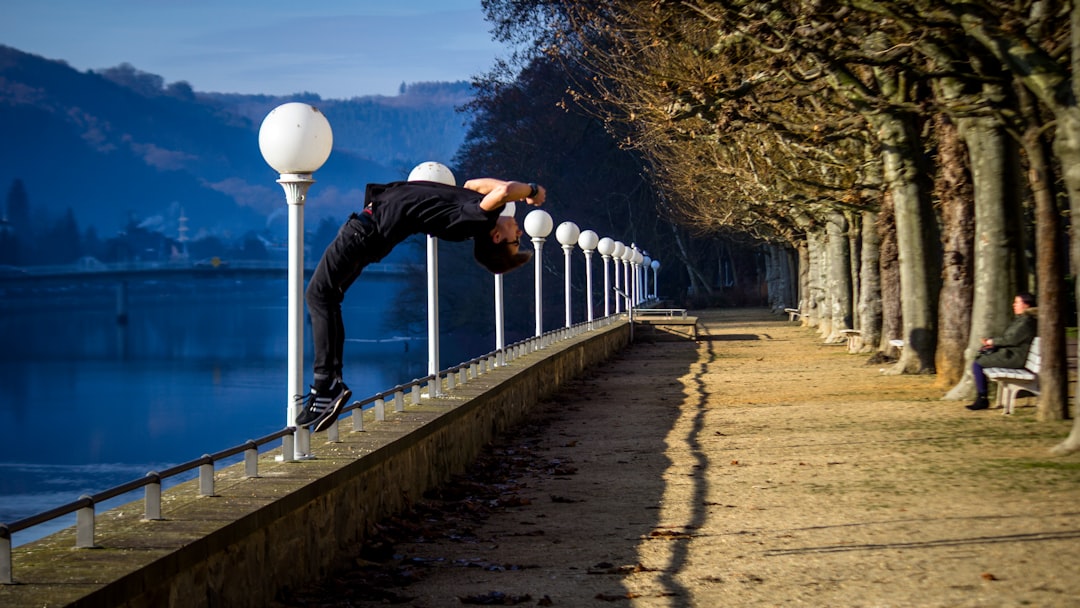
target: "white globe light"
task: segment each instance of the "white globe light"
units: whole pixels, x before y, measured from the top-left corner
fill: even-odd
[[[526,233],[535,238],[545,238],[551,233],[553,226],[552,216],[542,209],[534,209],[527,214],[524,221],[524,228]]]
[[[643,265],[647,267],[650,266],[651,262],[652,261],[650,256],[646,255],[644,257]]]
[[[660,267],[660,261],[658,260],[652,260],[651,264],[651,268],[655,271],[659,269]]]
[[[290,102],[279,106],[270,111],[261,124],[259,134],[259,147],[265,161],[280,174],[312,174],[323,165],[329,157],[333,143],[332,130],[326,117],[317,109],[307,104],[296,102]]]
[[[615,241],[615,247],[612,254],[614,258],[621,259],[626,250],[626,246],[620,241]]]
[[[632,263],[639,265],[641,264],[644,258],[643,254],[638,251],[634,251],[633,256]]]
[[[599,238],[596,232],[592,230],[585,230],[580,233],[578,240],[578,244],[584,251],[591,251],[597,248]]]
[[[572,246],[578,243],[577,242],[580,234],[580,228],[573,222],[567,221],[560,224],[556,231],[556,238],[563,246]]]
[[[431,161],[427,161],[416,166],[409,174],[407,181],[429,181],[451,186],[456,186],[456,179],[450,170],[444,165],[440,163]]]
[[[615,249],[615,241],[609,237],[604,237],[599,240],[597,247],[602,256],[611,256]]]

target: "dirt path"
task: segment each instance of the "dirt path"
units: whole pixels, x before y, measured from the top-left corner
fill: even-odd
[[[839,346],[822,345],[815,332],[758,309],[701,312],[702,340],[637,344],[561,393],[522,432],[493,448],[470,473],[381,528],[379,538],[336,576],[281,597],[278,606],[417,606],[499,605],[680,607],[755,606],[1080,606],[1080,455],[1052,459],[1046,450],[1067,434],[1072,422],[1036,423],[1033,407],[1021,407],[1009,418],[997,411],[969,412],[960,403],[940,401],[933,377],[885,376]]]

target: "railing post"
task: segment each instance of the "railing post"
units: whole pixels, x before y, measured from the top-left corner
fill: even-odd
[[[79,508],[76,515],[76,548],[94,548],[95,520],[95,514],[94,503],[92,499],[89,495],[84,495],[79,498],[84,502],[86,506]]]
[[[295,429],[294,432],[284,435],[282,439],[282,462],[291,462],[295,461]]]
[[[8,585],[13,584],[12,551],[11,533],[6,525],[0,523],[0,584]]]
[[[386,416],[385,415],[386,412],[385,407],[385,399],[381,397],[376,400],[374,405],[375,417],[375,421],[385,421]]]
[[[146,477],[151,478],[152,482],[146,485],[144,491],[144,520],[149,521],[162,520],[161,509],[161,479],[156,471],[152,471],[147,473]]]
[[[353,432],[360,432],[364,430],[363,425],[363,410],[362,406],[358,406],[353,412],[351,417]]]
[[[423,390],[423,385],[419,383],[412,386],[411,392],[411,405],[418,405],[421,401],[421,397]]]
[[[208,454],[203,454],[204,463],[199,465],[199,496],[210,497],[215,496],[214,491],[214,465],[212,459]]]
[[[327,430],[327,441],[331,443],[336,443],[340,442],[339,425],[339,420],[335,419],[331,425]]]
[[[447,390],[450,391],[454,390],[456,382],[456,374],[453,372],[448,373],[446,378],[447,382]]]
[[[400,413],[404,411],[404,391],[400,389],[395,391],[394,400],[394,411]]]
[[[245,477],[250,478],[258,478],[258,445],[252,440],[247,440],[246,447],[244,454],[245,468]]]

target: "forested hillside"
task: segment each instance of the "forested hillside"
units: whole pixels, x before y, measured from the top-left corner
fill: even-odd
[[[414,165],[425,160],[449,161],[463,139],[469,117],[456,109],[470,99],[468,83],[426,83],[403,86],[400,96],[325,100],[306,93],[288,97],[225,95],[193,91],[186,82],[165,83],[162,78],[127,64],[104,70],[80,72],[63,63],[0,46],[0,133],[6,145],[0,148],[0,187],[10,197],[0,209],[0,217],[8,217],[10,204],[26,205],[25,222],[4,224],[0,254],[8,256],[2,263],[60,263],[77,254],[107,255],[93,246],[139,229],[177,240],[183,216],[188,239],[212,238],[228,243],[249,234],[270,245],[283,241],[286,233],[284,194],[258,150],[258,129],[265,114],[286,101],[305,101],[319,107],[332,123],[336,147],[317,176],[306,205],[307,222],[315,229],[323,219],[342,218],[361,201],[364,183],[403,178]],[[42,247],[42,236],[59,231],[88,240],[85,246]],[[13,260],[8,253],[13,247],[21,252]]]

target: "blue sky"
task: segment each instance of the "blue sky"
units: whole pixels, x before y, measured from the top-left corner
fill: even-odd
[[[374,94],[395,95],[402,82],[465,80],[490,68],[496,58],[509,52],[492,40],[478,0],[310,0],[306,2],[271,0],[8,0],[0,20],[0,43],[51,59],[63,60],[78,70],[106,68],[127,62],[139,70],[162,76],[166,82],[186,81],[197,91],[284,95],[302,92],[315,92],[327,100]]]

